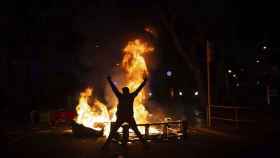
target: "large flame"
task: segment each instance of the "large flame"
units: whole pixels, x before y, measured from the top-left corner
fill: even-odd
[[[76,108],[77,113],[77,117],[75,119],[76,122],[85,126],[86,127],[94,129],[100,131],[100,130],[104,130],[104,135],[108,136],[108,135],[110,131],[110,120],[108,111],[106,106],[95,98],[92,98],[92,93],[93,89],[88,87],[85,91],[80,93],[79,103]]]
[[[132,91],[136,90],[139,85],[143,82],[143,76],[148,75],[148,71],[147,66],[145,60],[143,56],[145,53],[152,52],[154,48],[150,46],[145,42],[139,39],[136,39],[136,40],[128,42],[127,46],[123,49],[124,56],[123,57],[122,63],[122,67],[125,71],[125,77],[126,83],[128,88]],[[146,94],[146,89],[143,89],[138,95],[135,99],[134,102],[134,116],[137,123],[147,123],[148,119],[148,114],[149,114],[144,105]]]
[[[123,57],[121,67],[124,71],[124,76],[122,76],[124,84],[129,88],[131,92],[137,89],[137,88],[143,81],[143,77],[148,75],[148,69],[145,60],[144,56],[145,54],[153,51],[155,49],[142,39],[136,39],[129,42],[123,50]],[[94,99],[92,104],[89,103],[90,99],[92,95],[92,89],[87,88],[86,91],[81,93],[80,98],[79,104],[76,109],[78,115],[76,119],[75,119],[77,123],[82,124],[87,127],[92,128],[98,130],[104,129],[104,135],[108,136],[110,128],[110,123],[101,123],[106,122],[115,121],[116,117],[115,113],[117,108],[115,102],[113,106],[109,112],[106,106],[96,99]],[[134,101],[134,116],[137,123],[149,123],[149,113],[146,109],[144,104],[146,100],[147,92],[147,88],[144,88],[137,96]],[[159,131],[153,128],[149,128],[151,133]],[[140,131],[143,135],[144,131],[144,128],[140,128]]]
[[[143,81],[143,77],[148,75],[148,69],[145,60],[144,55],[147,53],[151,52],[155,49],[154,48],[144,41],[139,39],[136,39],[133,41],[128,42],[127,46],[123,49],[124,56],[123,57],[122,64],[122,68],[126,71],[125,76],[126,84],[130,91],[135,91],[138,87]],[[146,109],[145,105],[144,105],[146,97],[147,97],[147,88],[144,88],[138,95],[135,99],[134,102],[134,117],[136,121],[136,123],[148,123],[149,121],[149,113]],[[139,127],[140,132],[143,134],[145,131],[144,127]],[[157,132],[159,131],[154,128],[150,128],[151,133]]]

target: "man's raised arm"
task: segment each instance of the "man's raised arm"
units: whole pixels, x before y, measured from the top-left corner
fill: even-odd
[[[133,93],[135,96],[138,95],[138,94],[145,85],[147,81],[147,78],[145,77],[143,82],[141,84]]]
[[[108,76],[107,79],[113,91],[118,98],[120,95],[121,95],[119,91],[115,85],[112,81],[110,76]]]

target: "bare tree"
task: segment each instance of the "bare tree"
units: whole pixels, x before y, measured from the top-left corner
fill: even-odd
[[[196,85],[199,90],[200,96],[200,107],[203,108],[207,105],[207,100],[206,85],[201,65],[199,64],[197,59],[196,58],[196,49],[198,45],[202,46],[206,44],[206,41],[202,32],[198,32],[191,40],[191,46],[187,49],[183,47],[183,43],[179,36],[176,32],[174,25],[176,19],[176,15],[169,15],[164,12],[161,10],[160,12],[161,20],[165,28],[168,32],[170,35],[173,42],[173,44],[177,51],[176,51],[183,59],[190,70],[193,74],[194,80],[196,81]]]

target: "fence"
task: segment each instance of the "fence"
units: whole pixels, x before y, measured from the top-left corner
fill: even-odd
[[[214,111],[210,113],[212,113],[211,120],[219,120],[229,122],[233,122],[235,124],[235,128],[239,128],[240,127],[240,123],[256,123],[256,117],[255,119],[249,118],[251,119],[244,119],[240,118],[240,112],[243,111],[254,111],[255,109],[250,107],[246,107],[230,106],[211,106],[211,111]],[[229,112],[220,112],[225,116],[216,116],[214,115],[218,113],[215,111],[220,111],[218,110],[222,111],[220,110],[227,111],[231,111]],[[226,117],[225,115],[229,115],[232,117]],[[229,114],[230,113],[232,114]]]
[[[150,127],[153,126],[161,126],[162,128],[161,132],[162,130],[161,138],[164,139],[168,139],[171,133],[175,134],[176,137],[180,137],[183,139],[187,138],[188,132],[188,123],[187,121],[183,121],[179,120],[181,121],[171,121],[163,122],[153,123],[137,124],[138,128],[139,127],[143,126],[145,129],[145,134],[144,132],[145,139],[151,139],[150,131]],[[128,133],[128,126],[124,125],[122,125],[123,130],[123,134]],[[170,128],[173,124],[174,125],[178,127],[176,129]],[[177,129],[179,130],[176,130]],[[169,132],[170,131],[172,132]]]

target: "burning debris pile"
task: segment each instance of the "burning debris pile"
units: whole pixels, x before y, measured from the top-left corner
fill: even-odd
[[[111,107],[104,104],[94,97],[92,88],[88,88],[83,92],[81,92],[80,96],[79,103],[76,108],[77,113],[77,117],[75,118],[75,122],[80,125],[93,129],[97,131],[103,131],[103,135],[108,136],[110,132],[111,121],[112,122],[116,121],[116,115],[117,105],[116,98],[110,95],[108,102]],[[122,78],[123,83],[118,83],[118,85],[124,85],[128,87],[130,91],[134,91],[142,82],[143,76],[147,76],[149,73],[144,56],[145,54],[153,52],[154,48],[142,39],[134,39],[136,40],[129,41],[123,50],[123,56],[121,64],[121,68],[123,72],[121,76],[116,76]],[[147,100],[148,89],[144,88],[137,96],[134,101],[134,117],[137,124],[143,124],[139,127],[139,131],[143,134],[147,133],[147,127],[143,125],[144,124],[151,123],[150,118],[154,116],[148,112],[145,104]],[[161,128],[148,127],[148,133],[162,134]]]
[[[84,126],[88,128],[91,128],[97,131],[103,131],[104,135],[108,135],[110,130],[110,119],[108,111],[106,106],[95,98],[92,98],[92,93],[93,89],[89,88],[88,87],[85,91],[80,93],[79,103],[76,108],[77,113],[77,117],[75,119],[76,123]]]

